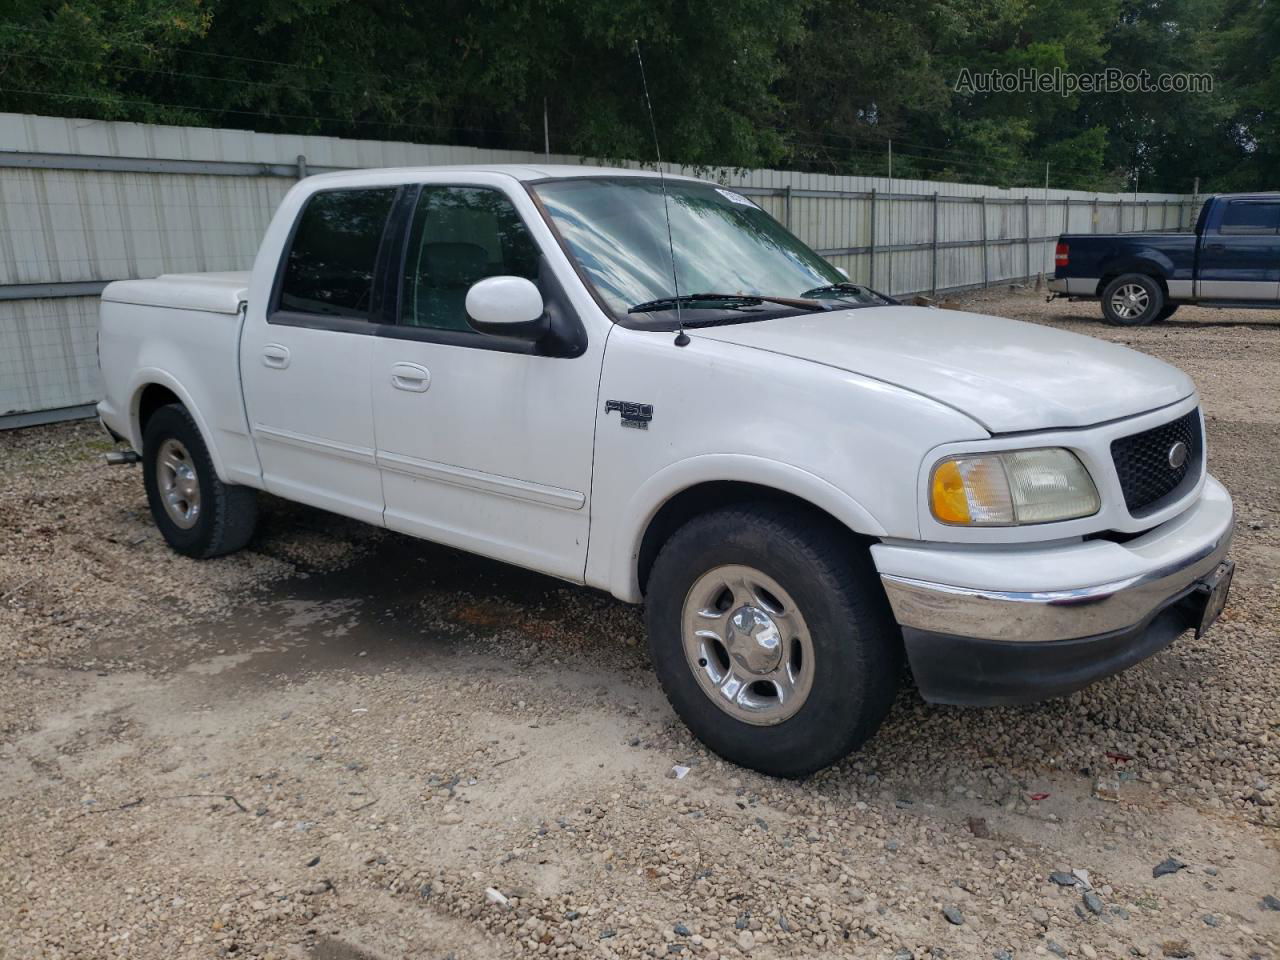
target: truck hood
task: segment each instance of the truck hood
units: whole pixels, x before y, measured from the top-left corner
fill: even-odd
[[[1193,393],[1194,385],[1185,373],[1159,360],[1119,345],[1041,325],[971,313],[911,306],[886,306],[824,312],[691,330],[697,338],[741,345],[814,362],[892,384],[929,397],[965,413],[993,433],[1086,426],[1137,414],[1176,402]]]

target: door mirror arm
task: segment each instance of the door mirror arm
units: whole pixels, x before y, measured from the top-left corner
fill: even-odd
[[[550,318],[545,312],[534,319],[520,322],[486,322],[477,319],[468,312],[468,323],[475,331],[488,335],[522,340],[537,343],[551,334]]]

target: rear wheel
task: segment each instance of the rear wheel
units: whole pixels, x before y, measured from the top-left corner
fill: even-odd
[[[1164,290],[1154,278],[1143,274],[1131,273],[1119,276],[1106,285],[1102,294],[1102,314],[1107,323],[1120,326],[1136,326],[1149,324],[1157,319],[1166,306]]]
[[[173,549],[187,556],[207,558],[232,552],[245,546],[253,534],[257,515],[256,491],[247,487],[223,483],[217,476],[200,432],[189,412],[178,403],[159,408],[148,420],[144,431],[142,465],[145,486],[152,515],[164,538]]]
[[[717,510],[691,520],[671,537],[657,556],[648,583],[647,614],[650,649],[656,673],[674,709],[699,739],[730,761],[774,776],[800,777],[835,762],[867,740],[877,729],[895,698],[901,658],[901,639],[867,551],[849,535],[816,513],[786,505],[761,503]]]
[[[1156,316],[1152,322],[1162,322],[1166,320],[1174,314],[1178,310],[1179,304],[1167,304]]]

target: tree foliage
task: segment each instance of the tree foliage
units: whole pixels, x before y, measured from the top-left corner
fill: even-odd
[[[378,0],[9,0],[0,33],[0,110],[524,149],[542,148],[544,109],[554,152],[609,158],[652,159],[654,147],[635,51],[642,53],[665,159],[700,166],[797,166],[815,170],[884,174],[894,141],[894,175],[1016,184],[1043,183],[1046,162],[1053,186],[1187,191],[1198,175],[1203,189],[1275,187],[1280,179],[1280,5],[1273,0],[797,0],[440,0],[428,5]],[[1212,93],[965,93],[955,87],[961,70],[1095,73],[1111,67],[1150,74],[1209,73],[1215,81]]]

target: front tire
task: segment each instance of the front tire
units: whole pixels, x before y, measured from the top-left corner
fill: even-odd
[[[1165,293],[1160,284],[1153,278],[1145,274],[1130,273],[1117,277],[1107,284],[1102,293],[1102,311],[1104,319],[1108,324],[1119,326],[1136,326],[1147,325],[1158,319],[1165,308]]]
[[[248,543],[256,527],[257,509],[256,491],[247,487],[223,483],[218,477],[198,427],[186,408],[178,404],[170,404],[159,409],[150,417],[144,429],[142,462],[144,483],[152,515],[167,543],[177,552],[196,558],[210,558],[239,550]]]
[[[902,652],[901,638],[867,550],[831,520],[812,511],[784,504],[756,503],[722,509],[694,518],[672,536],[657,556],[649,578],[646,609],[650,651],[658,678],[675,711],[699,739],[726,760],[774,776],[801,777],[834,763],[869,739],[883,721],[896,695]]]

